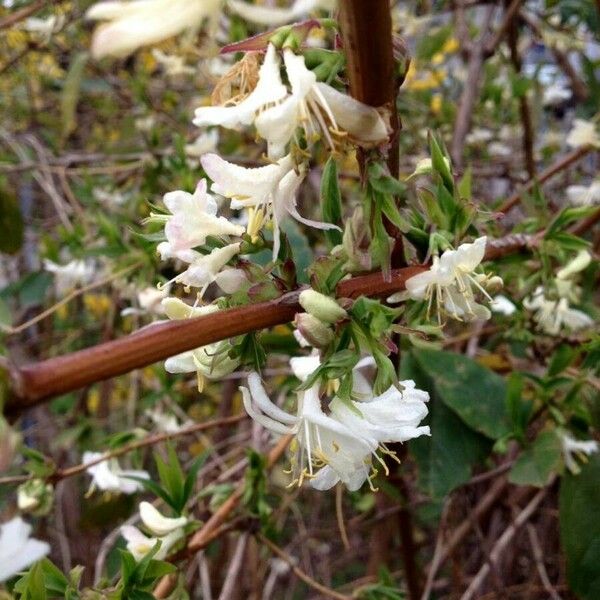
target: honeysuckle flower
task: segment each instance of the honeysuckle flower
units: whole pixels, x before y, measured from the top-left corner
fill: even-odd
[[[90,487],[90,493],[96,489],[109,492],[117,492],[125,494],[132,494],[143,489],[142,483],[128,478],[132,476],[145,479],[151,478],[145,470],[125,470],[121,468],[116,458],[110,458],[89,466],[85,471],[92,476],[92,481]],[[104,456],[104,453],[90,452],[85,452],[83,456],[83,463],[86,464],[96,461]]]
[[[487,277],[475,273],[475,270],[484,258],[487,238],[485,236],[477,239],[472,243],[461,244],[456,250],[446,250],[441,257],[434,256],[431,268],[427,271],[416,275],[406,281],[406,292],[401,292],[393,295],[388,298],[389,303],[403,300],[407,297],[417,300],[424,300],[428,302],[428,313],[435,302],[438,319],[441,323],[440,309],[443,308],[447,314],[458,320],[489,319],[491,314],[488,308],[476,302],[473,289],[479,290],[491,302],[491,298],[481,284],[486,281]]]
[[[208,20],[210,29],[214,29],[220,15],[222,0],[137,0],[128,2],[120,1],[111,1],[95,3],[86,13],[86,18],[92,20],[107,21],[95,30],[92,40],[91,49],[92,56],[98,59],[106,56],[125,57],[143,46],[155,44],[186,31],[193,32],[199,29],[204,21]]]
[[[318,489],[328,489],[340,480],[351,490],[358,490],[369,476],[370,468],[370,456],[377,448],[377,443],[373,440],[363,438],[323,412],[320,403],[317,385],[298,394],[298,411],[296,416],[287,413],[272,402],[264,389],[257,373],[250,373],[248,377],[248,387],[240,387],[245,409],[252,418],[275,434],[292,434],[296,436],[291,451],[297,451],[297,456],[293,461],[293,483],[301,485],[305,477],[309,479],[312,486]]]
[[[328,324],[332,324],[347,317],[347,312],[332,298],[316,291],[312,289],[302,290],[299,296],[299,303],[307,312],[323,322]]]
[[[280,245],[280,223],[289,215],[305,225],[319,229],[340,229],[335,225],[307,219],[299,214],[296,207],[296,193],[305,176],[304,169],[297,173],[291,156],[287,155],[275,163],[263,167],[247,168],[230,163],[215,154],[207,154],[202,157],[201,162],[204,169],[214,182],[211,187],[212,191],[231,199],[231,209],[253,208],[256,214],[271,215],[273,225],[273,258],[277,257]],[[252,233],[248,226],[248,232],[252,237]]]
[[[168,286],[162,289],[159,289],[153,286],[147,286],[141,290],[136,294],[137,302],[139,308],[130,307],[126,308],[121,311],[121,316],[150,314],[161,314],[162,312],[161,301],[168,295],[169,291]]]
[[[283,51],[286,71],[292,92],[281,102],[262,111],[255,119],[256,130],[268,143],[268,155],[272,158],[278,158],[284,155],[286,146],[299,126],[304,130],[306,139],[309,143],[323,136],[331,149],[337,147],[332,136],[343,137],[347,135],[359,145],[372,146],[385,142],[389,134],[389,129],[379,112],[374,108],[366,105],[322,82],[318,82],[315,74],[306,67],[304,56],[295,54],[291,49],[287,48]]]
[[[224,217],[217,215],[217,205],[215,199],[208,193],[206,180],[202,179],[198,184],[193,194],[181,190],[170,192],[164,195],[163,202],[173,216],[166,216],[165,234],[173,252],[191,249],[204,244],[208,236],[241,236],[244,232],[244,228],[229,221]],[[161,218],[154,215],[153,218]]]
[[[218,125],[235,129],[254,122],[259,135],[268,141],[268,156],[273,159],[281,158],[285,153],[285,148],[298,127],[304,129],[306,138],[309,143],[323,136],[331,148],[336,147],[332,135],[341,139],[348,135],[358,144],[372,146],[385,142],[389,134],[388,126],[377,110],[362,103],[324,83],[317,81],[315,74],[306,67],[304,57],[296,54],[289,48],[284,49],[284,61],[291,92],[282,83],[279,69],[280,62],[273,44],[269,44],[256,87],[244,100],[233,106],[201,107],[196,110],[194,122],[197,126]]]
[[[499,142],[491,142],[487,148],[490,155],[500,157],[507,157],[512,155],[513,151],[511,147],[506,144]]]
[[[574,474],[578,474],[581,470],[578,463],[575,458],[577,457],[582,461],[587,461],[587,457],[599,451],[599,443],[593,440],[577,440],[567,433],[561,433],[560,437],[561,441],[563,457],[566,467]]]
[[[490,303],[490,307],[493,312],[501,314],[507,316],[509,316],[515,313],[517,309],[514,303],[506,297],[502,295],[496,295]]]
[[[145,413],[154,423],[159,431],[167,433],[177,433],[187,426],[187,423],[181,424],[176,416],[172,414],[168,414],[157,408],[153,410],[146,410]]]
[[[183,56],[175,55],[168,55],[158,49],[152,49],[152,55],[157,62],[164,70],[167,77],[178,77],[184,75],[192,75],[197,71],[192,67],[185,64],[185,59]]]
[[[335,0],[295,0],[291,6],[287,8],[276,7],[263,5],[250,4],[241,0],[228,0],[228,6],[232,11],[240,16],[247,21],[261,25],[276,26],[282,25],[300,20],[301,18],[318,10],[333,10],[337,4]]]
[[[197,108],[195,112],[194,124],[198,126],[217,125],[232,129],[237,129],[251,124],[258,113],[271,103],[277,103],[287,96],[287,89],[282,82],[280,72],[280,61],[275,47],[269,43],[261,68],[260,67],[257,85],[243,100],[236,104],[224,106],[210,106]]]
[[[573,185],[566,188],[567,199],[573,204],[579,206],[585,206],[600,203],[600,180],[594,180],[589,186],[579,185]]]
[[[166,517],[149,502],[144,501],[139,504],[139,512],[141,520],[145,526],[149,529],[151,533],[157,536],[164,536],[186,525],[189,520],[185,517],[172,518]]]
[[[570,307],[567,298],[564,297],[557,300],[548,299],[545,295],[544,287],[539,286],[534,292],[532,296],[525,299],[523,303],[526,309],[534,312],[534,319],[542,330],[551,335],[558,335],[563,327],[572,331],[577,331],[593,325],[594,321],[584,312]]]
[[[197,372],[198,390],[203,390],[205,380],[218,380],[234,371],[239,365],[239,360],[229,357],[231,346],[228,341],[224,340],[183,353],[170,358],[165,361],[165,369],[171,373],[184,373]],[[197,307],[193,307],[176,298],[168,298],[163,301],[163,307],[168,317],[176,320],[196,317],[214,313],[220,309],[215,305],[208,305]]]
[[[4,582],[44,557],[50,552],[49,543],[30,537],[32,527],[19,517],[16,517],[0,525],[0,583]]]
[[[82,260],[73,260],[64,265],[60,265],[48,259],[44,259],[44,269],[54,275],[54,285],[57,296],[62,296],[73,290],[76,286],[85,285],[91,282],[94,276],[94,267],[92,263]]]
[[[149,537],[144,534],[135,526],[125,526],[121,527],[121,534],[126,541],[126,548],[133,556],[136,561],[139,561],[151,551],[160,540],[161,545],[158,551],[154,556],[154,560],[164,560],[167,556],[171,548],[183,537],[184,533],[182,528],[177,529],[163,537]]]
[[[308,342],[308,345],[318,348],[325,348],[334,338],[334,332],[327,324],[311,314],[307,313],[297,313],[294,320],[294,324],[300,334],[303,341]]]
[[[581,119],[574,119],[573,126],[566,139],[566,143],[571,147],[576,148],[586,146],[600,147],[600,136],[597,131],[596,124],[590,121],[586,121]]]

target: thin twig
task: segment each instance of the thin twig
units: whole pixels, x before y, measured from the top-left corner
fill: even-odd
[[[350,600],[350,596],[342,594],[321,584],[308,575],[296,565],[296,561],[282,549],[259,532],[256,536],[259,542],[268,547],[271,552],[288,564],[296,576],[325,597],[337,600]]]
[[[546,569],[543,558],[543,552],[534,526],[530,524],[527,524],[527,531],[532,549],[536,565],[542,584],[552,600],[562,600],[560,596],[553,587]]]
[[[512,539],[522,526],[529,520],[549,491],[551,483],[549,486],[539,491],[527,505],[519,514],[514,521],[504,532],[495,544],[490,553],[490,561],[483,565],[472,581],[460,600],[472,600],[485,580],[491,569],[491,565],[496,565],[503,552]]]

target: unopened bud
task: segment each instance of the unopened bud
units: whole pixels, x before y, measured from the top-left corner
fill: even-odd
[[[487,283],[486,288],[489,293],[496,293],[500,291],[503,287],[504,283],[502,278],[498,276],[492,276]]]
[[[324,348],[333,340],[334,336],[333,332],[330,327],[311,314],[307,313],[297,313],[294,323],[302,337],[312,346],[318,348]]]
[[[302,291],[299,297],[299,304],[309,313],[324,323],[332,324],[345,318],[347,313],[335,300],[312,289]]]

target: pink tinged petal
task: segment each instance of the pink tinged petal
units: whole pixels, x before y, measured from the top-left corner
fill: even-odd
[[[339,128],[347,132],[354,138],[359,141],[371,144],[386,142],[391,131],[379,112],[374,108],[366,105],[322,82],[317,82],[316,86],[332,113]]]

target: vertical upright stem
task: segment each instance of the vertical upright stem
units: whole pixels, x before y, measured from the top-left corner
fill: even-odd
[[[395,72],[390,4],[389,0],[342,0],[340,4],[339,21],[347,62],[347,70],[351,95],[360,101],[371,106],[389,108],[391,116],[390,123],[393,129],[390,139],[390,147],[387,158],[388,167],[392,176],[398,176],[399,160],[397,137],[400,126],[396,105],[398,82]],[[403,565],[410,599],[415,600],[420,596],[420,578],[415,559],[415,549],[411,514],[407,507],[400,515],[400,531]],[[399,266],[404,262],[402,235],[391,223],[386,223],[386,231],[396,240],[391,258],[393,267]],[[388,543],[380,537],[385,535],[385,530],[375,530],[374,535],[381,544],[379,559],[384,559]],[[361,167],[361,174],[364,178],[364,157],[359,152],[359,163]],[[400,481],[400,492],[406,494],[406,487],[404,482]],[[398,365],[400,358],[399,352],[395,357]]]
[[[397,177],[399,173],[399,154],[397,141],[400,124],[396,104],[398,84],[394,62],[391,13],[389,0],[344,0],[340,2],[339,19],[347,62],[347,70],[351,95],[358,100],[370,106],[387,108],[390,112],[390,123],[392,130],[387,159],[388,168],[392,176]],[[403,246],[401,233],[391,222],[386,222],[386,229],[395,242],[392,254],[392,267],[404,266]],[[361,174],[364,178],[364,156],[359,153],[359,163],[361,167]]]

